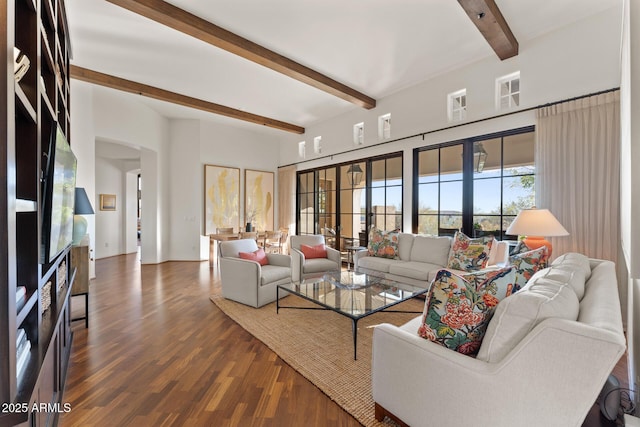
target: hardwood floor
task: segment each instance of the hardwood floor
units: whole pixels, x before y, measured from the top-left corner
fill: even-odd
[[[60,426],[360,426],[358,422],[309,382],[277,357],[273,352],[221,312],[208,298],[215,286],[219,286],[217,268],[210,269],[208,262],[169,262],[157,265],[141,265],[136,254],[103,259],[96,262],[96,279],[90,283],[90,326],[85,330],[83,321],[74,322],[74,341],[63,402],[71,403],[71,412],[61,415]],[[608,426],[594,409],[585,422],[585,426]],[[74,309],[83,310],[83,298],[73,299]],[[626,363],[615,374],[626,379]]]
[[[83,322],[74,322],[74,339],[64,401],[70,403],[72,410],[61,418],[60,426],[257,426],[316,425],[359,426],[358,422],[252,336],[221,312],[208,298],[217,280],[217,271],[210,270],[208,262],[170,262],[157,265],[140,265],[135,254],[99,260],[96,264],[97,279],[92,281],[90,292],[90,325],[86,330]],[[83,305],[82,299],[78,299],[77,305]]]

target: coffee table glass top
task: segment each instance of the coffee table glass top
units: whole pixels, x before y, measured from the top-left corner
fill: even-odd
[[[293,283],[289,285],[280,285],[281,288],[286,289],[292,293],[327,308],[352,318],[361,318],[378,311],[380,311],[421,294],[426,293],[426,288],[393,281],[372,275],[350,271],[330,272],[317,277],[305,278],[299,283]]]

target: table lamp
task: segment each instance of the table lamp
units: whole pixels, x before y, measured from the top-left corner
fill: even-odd
[[[570,234],[567,231],[548,209],[539,209],[534,208],[521,210],[515,219],[507,229],[505,234],[514,235],[525,235],[524,244],[531,249],[536,249],[546,245],[550,258],[552,251],[552,244],[542,236],[566,236]]]
[[[74,217],[73,236],[72,245],[78,245],[87,232],[87,220],[82,215],[94,214],[95,213],[87,196],[85,189],[80,187],[75,187],[75,194]]]

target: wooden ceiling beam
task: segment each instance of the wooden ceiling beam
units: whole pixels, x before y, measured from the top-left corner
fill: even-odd
[[[494,0],[457,0],[474,24],[479,30],[500,59],[504,60],[517,55],[519,47],[517,40],[511,31],[508,24],[499,9]]]
[[[376,105],[376,100],[326,76],[318,72],[214,24],[162,0],[107,0],[107,1],[193,37],[276,71],[366,109],[373,109]]]
[[[144,96],[200,110],[281,130],[298,134],[304,134],[305,128],[292,124],[217,104],[136,82],[91,70],[73,65],[70,65],[70,77],[79,80],[94,84]]]

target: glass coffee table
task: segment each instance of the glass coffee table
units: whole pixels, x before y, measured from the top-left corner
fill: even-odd
[[[381,311],[412,313],[421,313],[413,311],[388,310],[392,307],[407,300],[427,292],[426,283],[424,287],[414,286],[389,280],[373,275],[351,271],[336,271],[316,277],[307,278],[298,283],[296,282],[277,286],[277,314],[281,308],[298,309],[310,309],[331,310],[351,319],[354,348],[354,360],[357,360],[357,324],[360,319]],[[312,302],[320,307],[309,307],[287,306],[280,304],[280,292],[287,292]]]

